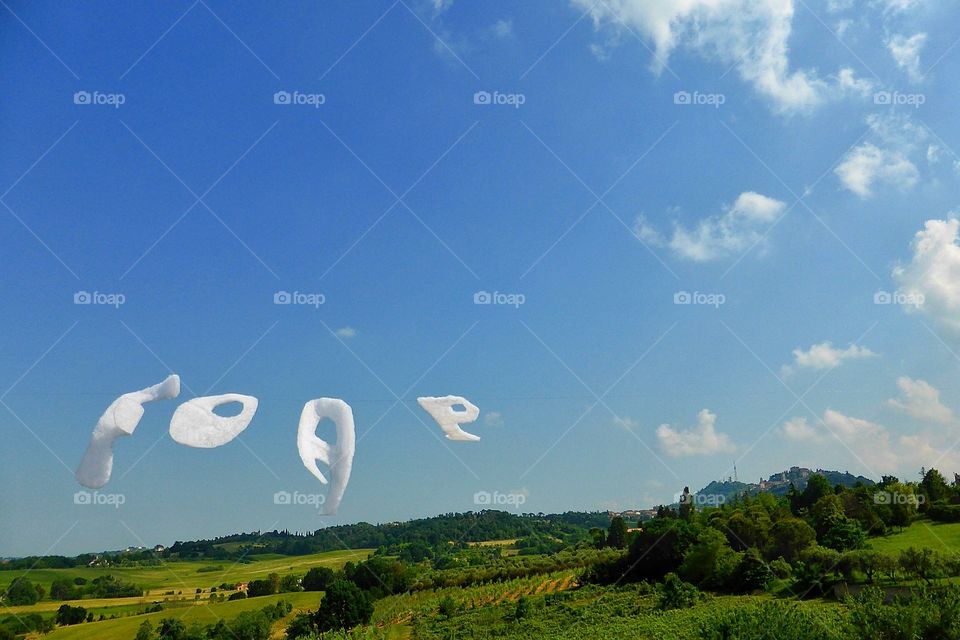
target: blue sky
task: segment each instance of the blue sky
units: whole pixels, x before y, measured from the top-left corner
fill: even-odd
[[[311,530],[328,524],[391,520],[473,509],[476,491],[523,496],[525,512],[648,507],[732,473],[751,481],[794,464],[911,477],[924,465],[960,472],[957,368],[960,349],[960,253],[956,216],[960,137],[955,112],[959,56],[956,7],[902,0],[686,2],[669,8],[649,0],[469,3],[451,0],[235,5],[211,0],[145,4],[5,2],[2,7],[0,201],[3,301],[0,480],[0,555],[80,552],[262,529]],[[305,401],[341,397],[353,407],[358,439],[352,477],[337,517],[321,517],[308,506],[274,505],[274,492],[323,493],[296,453],[296,424]],[[124,497],[122,506],[74,504],[75,471],[98,417],[116,396],[158,382],[173,371],[184,381],[181,398],[150,404],[134,435],[117,442],[113,476],[101,494]],[[258,413],[239,439],[210,451],[179,446],[166,434],[174,409],[191,397],[232,392],[258,397]],[[416,396],[462,395],[481,408],[476,443],[449,442],[416,403]],[[323,294],[323,305],[275,305],[279,291]],[[523,295],[520,306],[473,303],[480,291]],[[81,291],[123,295],[120,306],[73,303]]]

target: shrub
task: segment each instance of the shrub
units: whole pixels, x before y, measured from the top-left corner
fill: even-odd
[[[6,592],[5,601],[6,604],[15,606],[32,605],[38,601],[40,597],[39,593],[31,581],[24,577],[18,577],[12,581]]]
[[[87,611],[82,607],[73,607],[64,603],[57,611],[55,618],[57,624],[63,626],[83,623],[87,618]]]
[[[756,549],[748,549],[743,555],[739,564],[733,576],[731,587],[736,591],[748,593],[757,590],[763,590],[773,579],[773,572]]]
[[[851,636],[844,633],[844,629],[821,620],[819,611],[812,611],[796,603],[774,602],[766,602],[761,604],[744,607],[725,614],[716,619],[703,622],[699,637],[705,640],[806,640],[813,638],[820,640],[845,640]]]
[[[687,608],[691,606],[701,599],[702,595],[696,586],[682,581],[676,574],[671,572],[666,575],[663,582],[658,589],[658,608],[663,610]]]

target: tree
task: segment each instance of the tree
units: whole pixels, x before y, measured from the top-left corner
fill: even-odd
[[[821,542],[823,546],[834,549],[838,551],[848,551],[862,548],[866,543],[866,537],[859,524],[856,520],[849,520],[844,517],[842,520],[830,528],[822,538]]]
[[[593,527],[589,531],[594,547],[598,549],[602,549],[606,544],[606,537],[605,533],[603,529],[598,527]]]
[[[31,605],[35,604],[40,598],[39,594],[35,586],[25,577],[18,577],[12,581],[6,592],[5,603],[8,605],[18,606]]]
[[[166,618],[161,620],[158,630],[158,640],[185,640],[186,636],[186,629],[184,623],[177,619]]]
[[[83,623],[87,618],[87,611],[82,607],[73,607],[64,603],[57,611],[55,618],[56,624],[63,626]]]
[[[632,539],[625,565],[631,569],[631,579],[660,579],[670,572],[676,571],[681,564],[686,553],[696,539],[694,528],[688,522],[672,517],[661,517],[647,522],[643,531]]]
[[[916,486],[912,484],[892,483],[886,486],[886,493],[877,494],[877,501],[883,501],[888,509],[886,513],[889,525],[896,526],[902,529],[910,524],[917,513],[919,504],[925,497],[916,495]]]
[[[945,480],[938,470],[931,469],[924,474],[921,484],[923,491],[927,498],[927,504],[945,499],[950,495],[950,490]]]
[[[306,574],[301,581],[301,585],[305,591],[324,591],[327,587],[335,578],[335,574],[333,570],[328,567],[312,567]]]
[[[840,554],[834,550],[816,545],[812,545],[805,549],[800,555],[802,561],[797,562],[794,574],[796,578],[795,588],[800,592],[801,597],[822,595],[828,591],[833,582],[833,575],[838,569],[840,562]]]
[[[282,577],[280,581],[279,588],[279,592],[298,592],[303,590],[301,584],[301,579],[293,574],[289,574]]]
[[[619,516],[615,516],[611,521],[608,531],[606,542],[606,546],[619,549],[624,549],[627,545],[626,539],[627,535],[627,526],[623,518]]]
[[[50,598],[54,600],[73,600],[80,598],[80,591],[71,579],[65,578],[58,578],[52,582],[50,590]]]
[[[738,591],[747,593],[758,590],[763,590],[772,581],[774,576],[770,567],[763,559],[757,550],[751,548],[744,553],[733,577],[732,586]]]
[[[153,640],[153,627],[149,620],[145,620],[140,626],[134,640]]]
[[[800,505],[807,508],[812,507],[822,496],[833,494],[833,489],[826,477],[820,474],[813,474],[809,477],[807,485],[801,495]]]
[[[400,551],[399,560],[416,564],[433,557],[433,553],[428,545],[421,541],[414,541],[404,546]]]
[[[271,589],[271,593],[275,594],[281,592],[281,579],[278,573],[270,573],[267,578]]]
[[[782,510],[786,516],[786,511],[771,495],[761,494],[754,498],[744,497],[742,502],[727,519],[725,524],[720,520],[719,528],[725,532],[732,547],[739,552],[751,547],[764,548],[769,540],[769,532],[771,524],[771,514]]]
[[[248,583],[247,597],[256,597],[275,594],[276,591],[272,580],[268,579],[264,580],[253,580]],[[277,586],[278,589],[279,584]]]
[[[296,640],[299,638],[313,634],[317,631],[316,627],[313,621],[313,614],[306,613],[302,613],[295,616],[286,629],[286,636],[288,640]]]
[[[793,517],[778,520],[771,529],[771,539],[768,549],[767,557],[773,558],[782,557],[791,562],[796,559],[800,552],[814,542],[816,538],[815,531],[803,520]]]
[[[313,618],[315,624],[319,630],[324,631],[339,629],[349,629],[361,624],[368,624],[373,614],[374,609],[370,596],[352,582],[343,579],[339,579],[330,584]]]
[[[881,482],[877,485],[881,489],[887,489],[890,485],[895,484],[899,484],[900,480],[896,476],[888,475],[881,475]]]
[[[412,582],[412,575],[410,569],[402,563],[395,559],[382,556],[373,556],[364,562],[354,565],[347,563],[344,568],[344,576],[365,591],[369,591],[376,597],[383,597],[388,595],[399,594],[408,590]]]
[[[875,576],[881,569],[880,553],[870,550],[864,550],[857,553],[859,568],[865,575],[869,583],[874,583]]]
[[[718,566],[722,561],[723,557],[734,553],[728,544],[725,536],[719,531],[711,527],[707,527],[699,535],[696,542],[685,555],[683,561],[678,570],[679,575],[686,581],[703,587],[709,581],[711,586],[722,586],[722,582],[710,578],[716,578]]]
[[[685,486],[682,493],[679,503],[679,517],[686,521],[690,521],[691,518],[694,511],[693,498],[688,486]]]
[[[929,548],[918,549],[911,547],[901,551],[899,558],[899,564],[906,574],[923,580],[929,583],[931,578],[936,576],[941,570],[943,566],[943,562],[938,553]]]
[[[221,625],[211,636],[211,640],[268,640],[271,626],[271,619],[261,611],[248,611],[241,613],[227,624]]]
[[[814,526],[818,539],[825,535],[828,530],[846,519],[841,498],[835,494],[829,494],[818,499],[811,507],[810,512],[814,520]]]

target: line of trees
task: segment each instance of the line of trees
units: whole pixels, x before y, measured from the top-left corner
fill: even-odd
[[[897,558],[882,555],[865,549],[867,537],[883,535],[892,529],[907,527],[919,514],[951,520],[960,511],[960,485],[948,485],[937,470],[922,470],[919,482],[902,482],[894,476],[884,476],[878,485],[832,486],[824,476],[813,474],[802,491],[792,486],[786,496],[778,497],[768,493],[742,497],[727,504],[696,510],[691,500],[682,501],[679,509],[660,507],[657,517],[640,525],[641,531],[627,535],[624,543],[624,523],[614,520],[602,542],[606,545],[626,547],[626,552],[612,561],[598,563],[583,573],[582,581],[603,584],[637,581],[661,581],[671,574],[697,587],[722,592],[747,593],[765,588],[776,578],[791,578],[795,593],[820,595],[837,582],[863,575],[870,583],[880,576],[928,580],[935,577],[960,575],[960,562],[927,549],[907,549]],[[602,537],[593,531],[596,542]]]

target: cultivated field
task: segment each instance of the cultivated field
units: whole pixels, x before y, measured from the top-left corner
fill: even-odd
[[[97,619],[103,614],[105,620],[58,628],[43,637],[58,640],[133,640],[142,621],[149,620],[155,627],[164,618],[178,618],[188,625],[192,623],[211,624],[222,618],[227,621],[245,611],[259,610],[282,599],[289,602],[295,607],[291,615],[275,624],[280,637],[288,619],[299,611],[316,608],[322,596],[320,592],[298,592],[223,602],[210,602],[210,589],[224,583],[234,584],[265,578],[271,573],[302,576],[312,567],[326,566],[337,571],[348,561],[359,562],[368,557],[371,551],[362,549],[295,556],[264,555],[247,557],[248,562],[174,561],[151,567],[115,567],[103,568],[37,569],[30,571],[0,571],[0,590],[4,590],[16,577],[24,575],[48,589],[52,580],[81,577],[88,579],[109,575],[137,585],[147,591],[148,595],[139,597],[70,600],[67,604],[84,608]],[[0,607],[0,619],[10,615],[24,616],[35,612],[50,618],[64,602],[45,599],[32,606]],[[157,603],[163,606],[163,612],[143,613],[146,608]],[[217,589],[227,597],[231,592]]]

